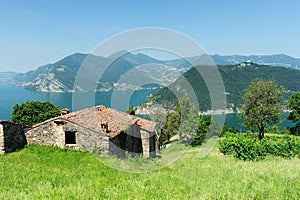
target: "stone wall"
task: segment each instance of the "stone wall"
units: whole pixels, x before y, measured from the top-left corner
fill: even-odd
[[[142,129],[138,125],[134,124],[128,127],[126,131],[123,131],[115,137],[110,139],[107,137],[105,132],[98,133],[89,129],[83,127],[64,119],[56,119],[40,124],[26,132],[26,136],[28,143],[38,144],[41,145],[56,146],[62,148],[72,148],[78,150],[87,150],[91,152],[108,153],[115,154],[121,157],[125,157],[127,153],[132,156],[132,157],[142,155],[146,157],[155,157],[155,134]],[[76,142],[73,144],[66,144],[66,132],[75,134]]]
[[[156,156],[155,147],[155,134],[151,132],[149,132],[145,130],[141,129],[141,134],[143,149],[143,155],[146,157],[154,157]]]
[[[62,148],[72,148],[78,150],[87,150],[91,152],[98,151],[105,153],[108,153],[109,149],[109,140],[105,133],[98,133],[82,127],[63,119],[56,119],[37,126],[26,132],[27,141],[34,144],[56,146]],[[76,144],[66,144],[66,139],[65,132],[75,132]]]
[[[110,140],[109,150],[111,154],[115,154],[119,156],[120,157],[125,157],[126,155],[127,154],[132,156],[132,157],[144,155],[142,156],[147,157],[154,157],[156,156],[155,149],[155,134],[142,129],[138,126],[135,124],[130,126],[127,130],[122,132],[118,135]]]
[[[26,138],[24,133],[24,129],[22,125],[15,124],[10,122],[2,121],[0,123],[0,153],[12,152],[17,150],[18,149],[22,149],[27,143]]]

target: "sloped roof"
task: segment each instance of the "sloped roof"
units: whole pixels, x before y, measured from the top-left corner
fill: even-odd
[[[155,128],[155,123],[151,121],[147,120],[125,113],[116,110],[105,106],[100,105],[95,107],[85,109],[74,112],[51,119],[41,123],[42,124],[46,123],[53,120],[64,119],[78,125],[96,132],[103,132],[103,126],[108,125],[108,136],[112,138],[119,134],[120,132],[125,130],[129,125],[135,124],[139,126],[140,128],[150,132],[154,132]],[[33,125],[33,128],[40,125],[41,124]]]

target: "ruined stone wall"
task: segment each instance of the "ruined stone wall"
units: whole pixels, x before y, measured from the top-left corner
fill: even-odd
[[[82,127],[67,120],[61,119],[56,119],[37,126],[26,132],[26,135],[28,143],[43,145],[56,146],[62,148],[72,148],[78,150],[87,150],[91,152],[107,153],[116,154],[120,157],[125,157],[127,153],[132,156],[144,155],[146,157],[155,157],[155,134],[142,129],[138,125],[134,124],[128,127],[127,130],[122,132],[114,138],[110,139],[107,137],[105,132],[98,133]],[[66,139],[65,132],[75,132],[76,144],[66,144]]]
[[[109,151],[109,137],[107,137],[105,132],[100,133],[96,132],[90,130],[77,125],[71,123],[67,123],[64,127],[64,131],[76,131],[76,147],[75,149],[83,150],[87,150],[91,152],[106,153],[110,152]]]
[[[38,126],[26,132],[26,136],[29,143],[44,145],[56,146],[62,148],[72,148],[78,150],[87,150],[91,152],[98,151],[102,153],[108,153],[109,149],[109,140],[105,133],[98,133],[82,127],[65,120],[54,120]],[[76,144],[66,144],[65,137],[65,131],[75,132]]]
[[[1,146],[0,153],[11,152],[15,151],[24,147],[27,143],[23,128],[23,126],[21,125],[16,124],[8,122],[2,121],[0,124],[0,144]]]
[[[141,134],[143,150],[143,155],[146,157],[154,157],[156,156],[155,145],[155,133],[149,132],[143,129],[141,129]]]
[[[61,124],[57,124],[53,121],[49,121],[49,122],[40,125],[31,129],[25,133],[28,143],[33,144],[45,145],[52,146],[56,146],[62,148],[64,148],[65,144],[65,138],[64,134],[63,127]]]
[[[155,156],[156,158],[156,133],[151,132],[149,133],[150,147],[150,157],[154,158]]]

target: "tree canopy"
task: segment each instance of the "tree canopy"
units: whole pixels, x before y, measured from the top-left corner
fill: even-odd
[[[289,109],[291,109],[292,112],[290,113],[288,118],[289,120],[293,120],[295,122],[300,120],[300,92],[296,92],[295,94],[294,92],[288,102],[288,105],[287,105]]]
[[[283,107],[282,99],[285,89],[283,86],[279,86],[275,80],[267,80],[267,81],[260,79],[252,81],[244,96],[243,97],[244,103],[241,109],[242,116],[244,123],[245,127],[252,130],[259,130],[259,139],[262,139],[264,136],[265,129],[270,126],[276,124],[280,122],[281,114]]]
[[[59,107],[53,104],[49,101],[43,102],[30,100],[25,103],[21,104],[17,104],[13,107],[12,116],[12,122],[20,124],[27,126],[31,126],[35,124],[40,123],[46,120],[60,115],[60,111]]]
[[[181,139],[184,139],[188,141],[193,139],[197,133],[198,115],[197,111],[194,105],[193,105],[188,97],[182,97],[176,105],[180,118],[179,135]]]
[[[293,120],[293,122],[298,122],[295,127],[293,127],[290,129],[292,134],[296,135],[300,135],[300,92],[296,92],[295,94],[294,92],[288,102],[287,107],[292,111],[289,115],[288,119],[291,120]]]

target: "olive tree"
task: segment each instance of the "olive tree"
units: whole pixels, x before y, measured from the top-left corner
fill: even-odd
[[[283,86],[279,86],[276,81],[272,80],[266,80],[258,79],[251,82],[249,87],[246,91],[245,95],[243,97],[244,103],[241,109],[242,118],[244,122],[245,128],[253,130],[258,130],[258,136],[260,140],[263,139],[266,128],[271,126],[280,122],[282,109],[283,109],[283,102],[282,100],[285,89]]]

